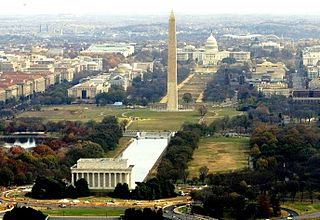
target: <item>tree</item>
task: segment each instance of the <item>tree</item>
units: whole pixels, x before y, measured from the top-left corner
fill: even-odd
[[[138,220],[136,219],[143,220],[162,220],[164,219],[162,215],[162,210],[154,211],[149,208],[144,208],[143,210],[137,209],[137,210],[133,208],[130,208],[125,210],[125,213],[123,217],[124,220]]]
[[[41,144],[37,145],[34,149],[34,152],[41,156],[54,155],[55,155],[54,151],[48,146],[43,144]]]
[[[122,183],[124,184],[118,183],[115,188],[112,194],[113,197],[118,198],[125,199],[129,199],[130,197],[130,191],[127,183]]]
[[[41,105],[34,105],[33,108],[35,111],[41,111]]]
[[[271,216],[271,205],[269,200],[266,195],[260,195],[258,198],[258,216],[261,218],[267,218]]]
[[[281,213],[280,203],[280,199],[276,196],[278,195],[272,194],[274,195],[271,195],[270,203],[271,203],[273,215],[275,216],[279,216]]]
[[[1,111],[0,109],[0,114],[1,118],[7,118],[14,117],[14,111],[13,111],[10,109],[2,109]]]
[[[77,160],[81,158],[96,158],[103,157],[104,155],[104,151],[100,145],[91,141],[80,141],[67,153],[67,157],[69,161],[70,165],[76,163]]]
[[[236,63],[236,59],[232,57],[225,57],[227,58],[223,58],[221,62],[227,64],[232,64]]]
[[[5,122],[4,121],[0,121],[0,133],[5,131]]]
[[[103,119],[101,123],[96,124],[90,131],[88,136],[87,139],[100,145],[103,149],[105,151],[111,150],[115,148],[119,140],[122,136],[123,131],[121,127],[118,123],[117,117],[113,116],[108,116]]]
[[[13,174],[12,170],[6,167],[4,167],[0,169],[0,185],[3,186],[8,186],[13,183],[14,178],[14,174]]]
[[[82,178],[77,181],[76,181],[75,185],[75,189],[77,197],[86,197],[90,195],[90,192],[87,181],[83,178]]]
[[[207,109],[204,105],[200,105],[199,109],[198,107],[198,111],[200,115],[201,117],[202,115],[202,117],[206,115],[208,110]]]
[[[24,173],[21,172],[19,173],[15,176],[15,183],[18,185],[23,185],[27,184],[27,178]]]
[[[47,216],[45,215],[40,211],[38,211],[29,207],[28,208],[24,207],[18,208],[20,207],[16,207],[10,211],[6,212],[3,218],[3,220],[13,220],[24,219],[41,220],[45,220]]]
[[[112,90],[107,93],[102,93],[98,94],[95,98],[96,100],[96,104],[101,106],[109,104],[113,104],[116,102],[125,102],[126,100],[126,95],[125,91],[119,89],[115,89],[113,90]]]
[[[182,99],[184,102],[188,104],[188,103],[192,102],[193,98],[191,94],[192,93],[184,93]]]
[[[207,166],[202,166],[199,170],[199,178],[203,183],[205,179],[207,177],[208,173],[209,170]]]
[[[43,199],[60,199],[65,197],[66,189],[66,184],[60,180],[58,179],[49,178],[41,176],[38,176],[36,180],[34,186],[33,184],[32,190],[30,195],[32,198]]]
[[[126,130],[127,125],[128,127],[129,121],[128,119],[124,119],[120,122],[120,126],[124,133]]]

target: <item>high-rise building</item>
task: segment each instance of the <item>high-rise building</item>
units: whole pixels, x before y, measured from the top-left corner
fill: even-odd
[[[167,106],[167,110],[170,111],[178,111],[178,101],[177,80],[177,65],[176,36],[176,30],[175,17],[173,11],[172,11],[170,15],[169,22],[168,43],[168,66],[167,87],[167,99],[168,97]]]

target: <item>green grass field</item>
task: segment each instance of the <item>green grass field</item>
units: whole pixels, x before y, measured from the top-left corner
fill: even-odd
[[[198,177],[199,175],[199,168],[206,165],[209,169],[209,173],[215,173],[242,169],[248,166],[249,139],[248,138],[214,137],[209,137],[201,139],[198,149],[196,149],[193,155],[193,160],[189,163],[188,167],[189,171],[189,178]]]
[[[140,119],[133,122],[128,129],[135,130],[176,130],[180,129],[181,125],[186,122],[190,122],[197,123],[200,118],[198,112],[194,111],[172,112],[161,112],[153,111],[147,109],[143,109],[139,110],[134,110],[125,114],[126,116],[137,117]]]
[[[124,214],[125,209],[121,208],[111,208],[108,207],[104,208],[83,208],[85,209],[79,208],[75,208],[71,209],[67,208],[56,209],[48,210],[42,210],[43,213],[52,216],[119,216],[123,214]]]
[[[53,121],[69,120],[74,121],[87,121],[91,120],[100,121],[106,116],[110,115],[114,115],[121,118],[121,114],[127,111],[127,109],[116,108],[110,107],[100,107],[93,105],[60,105],[58,106],[46,106],[41,108],[41,111],[30,111],[24,112],[17,117],[40,117],[46,119],[44,120]]]
[[[237,115],[240,115],[244,113],[237,111],[236,110],[236,109],[231,107],[221,108],[216,108],[218,107],[212,108],[214,107],[210,107],[209,106],[208,111],[211,114],[206,115],[205,120],[205,121],[207,124],[212,123],[215,119],[220,118],[222,118],[226,116],[233,117]]]
[[[30,111],[24,112],[16,117],[39,117],[43,118],[47,121],[59,121],[63,120],[82,121],[87,121],[91,120],[100,121],[106,116],[111,115],[118,116],[120,120],[131,117],[136,118],[130,125],[128,129],[131,130],[142,130],[146,131],[155,130],[160,131],[179,130],[184,122],[188,122],[197,123],[200,118],[198,111],[163,112],[154,111],[147,109],[129,109],[110,107],[100,107],[93,105],[63,105],[59,106],[46,106],[42,107],[41,111]],[[226,115],[233,116],[239,114],[234,108],[209,108],[204,120],[207,123],[211,123],[216,118],[224,117]]]

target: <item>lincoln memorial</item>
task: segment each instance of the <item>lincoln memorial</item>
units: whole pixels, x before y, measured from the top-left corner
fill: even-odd
[[[111,190],[115,188],[118,183],[127,183],[130,189],[134,189],[134,184],[132,175],[132,171],[133,165],[127,166],[127,159],[98,158],[96,159],[82,159],[84,158],[78,160],[76,164],[71,167],[71,183],[74,185],[77,180],[84,178],[88,183],[89,189],[100,190],[106,190],[110,189]]]

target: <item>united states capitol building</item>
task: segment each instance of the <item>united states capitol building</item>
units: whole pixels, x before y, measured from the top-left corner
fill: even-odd
[[[212,33],[211,34],[207,40],[205,46],[200,48],[197,48],[191,45],[188,45],[183,48],[178,48],[177,51],[177,60],[181,62],[185,62],[191,60],[195,61],[196,63],[201,64],[204,66],[216,66],[225,58],[229,58],[227,57],[233,58],[238,62],[246,62],[250,60],[250,52],[236,51],[219,51],[218,44]]]
[[[127,165],[127,159],[98,158],[92,159],[86,159],[82,158],[77,161],[77,163],[71,167],[71,183],[74,185],[77,180],[84,178],[88,183],[89,189],[98,190],[113,190],[118,183],[127,183],[130,190],[134,188],[133,172],[133,165]]]

